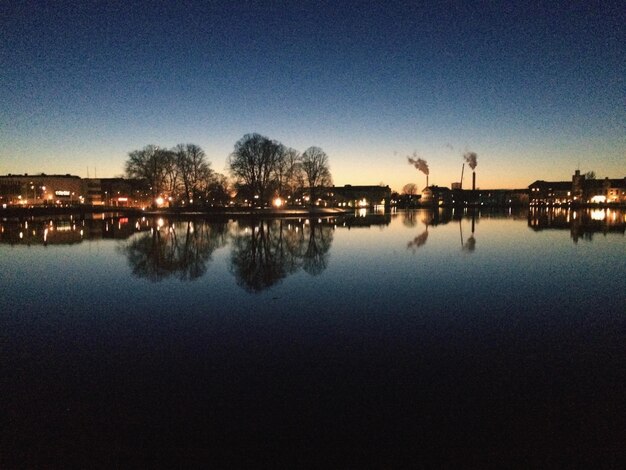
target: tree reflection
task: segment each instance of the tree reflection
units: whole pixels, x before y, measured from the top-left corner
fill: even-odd
[[[412,210],[408,210],[403,213],[402,221],[403,225],[409,228],[412,228],[416,226],[418,222],[417,211]]]
[[[231,272],[235,275],[238,285],[250,292],[259,292],[276,284],[290,274],[297,272],[300,268],[312,275],[317,275],[324,271],[328,264],[328,256],[333,237],[333,227],[325,223],[279,220],[241,221],[232,239],[231,260]]]
[[[195,280],[204,274],[212,254],[216,249],[226,244],[227,236],[227,227],[225,223],[218,224],[198,223],[193,221],[169,223],[160,219],[154,222],[149,232],[142,233],[120,246],[120,251],[125,254],[131,267],[133,275],[157,282],[174,275],[181,280]]]
[[[326,268],[328,264],[329,252],[333,239],[333,234],[332,227],[318,223],[312,223],[309,227],[309,231],[307,249],[303,258],[303,267],[304,271],[314,276],[321,274]]]
[[[286,256],[285,245],[282,241],[282,230],[276,228],[275,221],[264,221],[244,228],[244,234],[236,234],[233,240],[231,251],[231,268],[237,279],[239,285],[251,291],[260,291],[276,283],[287,275],[287,264],[283,261]]]

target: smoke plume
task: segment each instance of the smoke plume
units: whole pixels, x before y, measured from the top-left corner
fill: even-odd
[[[429,175],[429,168],[427,162],[421,158],[418,158],[416,153],[414,153],[412,157],[407,157],[409,164],[411,164],[418,170],[425,174],[425,175]]]
[[[474,152],[466,152],[463,157],[468,164],[473,171],[477,165],[477,154]]]

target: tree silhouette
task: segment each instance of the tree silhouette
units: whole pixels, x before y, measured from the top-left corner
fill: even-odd
[[[413,195],[417,194],[417,188],[416,184],[412,183],[408,183],[404,185],[402,190],[403,194],[409,195]]]
[[[211,181],[212,172],[210,168],[210,164],[206,161],[206,156],[202,148],[194,144],[179,144],[174,149],[175,160],[181,180],[185,202],[189,204],[198,204],[201,197],[206,195],[207,189]]]
[[[127,177],[132,178],[144,179],[150,184],[152,199],[152,204],[155,205],[155,200],[161,193],[165,189],[171,190],[171,188],[176,186],[176,176],[174,156],[172,152],[154,145],[148,145],[142,149],[133,151],[128,154],[128,158],[125,165],[125,170]]]
[[[228,163],[231,174],[236,181],[239,187],[248,188],[253,199],[260,205],[268,203],[276,184],[276,173],[278,165],[282,157],[283,147],[280,143],[271,140],[264,136],[256,134],[245,134],[235,145],[233,152],[229,155]]]
[[[310,147],[302,154],[302,168],[309,191],[310,195],[310,202],[312,206],[316,199],[315,192],[317,187],[322,186],[328,186],[332,184],[332,179],[328,161],[328,157],[322,149],[318,147]]]

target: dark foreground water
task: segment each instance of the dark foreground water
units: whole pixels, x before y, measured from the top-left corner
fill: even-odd
[[[180,220],[105,217],[93,220],[36,220],[0,223],[0,468],[172,466],[182,468],[201,461],[228,467],[250,466],[393,467],[433,459],[443,466],[466,466],[481,462],[545,468],[563,465],[621,467],[626,458],[626,216],[625,212],[556,210],[516,214],[429,212],[425,211],[325,219],[243,220]]]

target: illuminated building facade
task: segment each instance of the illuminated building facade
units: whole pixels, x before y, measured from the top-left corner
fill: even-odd
[[[19,206],[32,206],[53,205],[60,206],[84,204],[97,206],[102,205],[117,207],[148,207],[151,203],[150,187],[145,180],[117,178],[82,178],[72,175],[48,175],[44,174],[32,175],[24,175],[10,175],[0,176],[0,207]]]
[[[572,189],[572,182],[552,182],[539,180],[532,183],[529,187],[529,201],[530,205],[557,205],[568,204],[573,200]]]
[[[85,182],[80,177],[72,175],[48,175],[44,174],[34,175],[12,175],[0,176],[0,202],[1,206],[21,205],[25,206],[46,205],[72,205],[85,203],[87,194]]]
[[[433,185],[425,188],[422,192],[422,196],[420,202],[426,205],[449,205],[453,203],[453,192],[449,188]]]
[[[147,207],[151,205],[152,201],[150,186],[146,180],[118,178],[103,178],[99,180],[101,185],[100,194],[104,205],[111,207]]]
[[[536,181],[529,186],[529,202],[531,206],[538,206],[543,205],[554,206],[576,204],[626,204],[626,177],[621,179],[588,179],[585,175],[581,175],[579,170],[575,170],[571,183],[567,181],[549,182],[541,180]]]
[[[382,206],[389,207],[391,199],[391,189],[387,186],[358,186],[346,185],[342,187],[336,186],[324,189],[321,193],[335,206],[342,207],[367,207],[372,208],[376,206]]]

